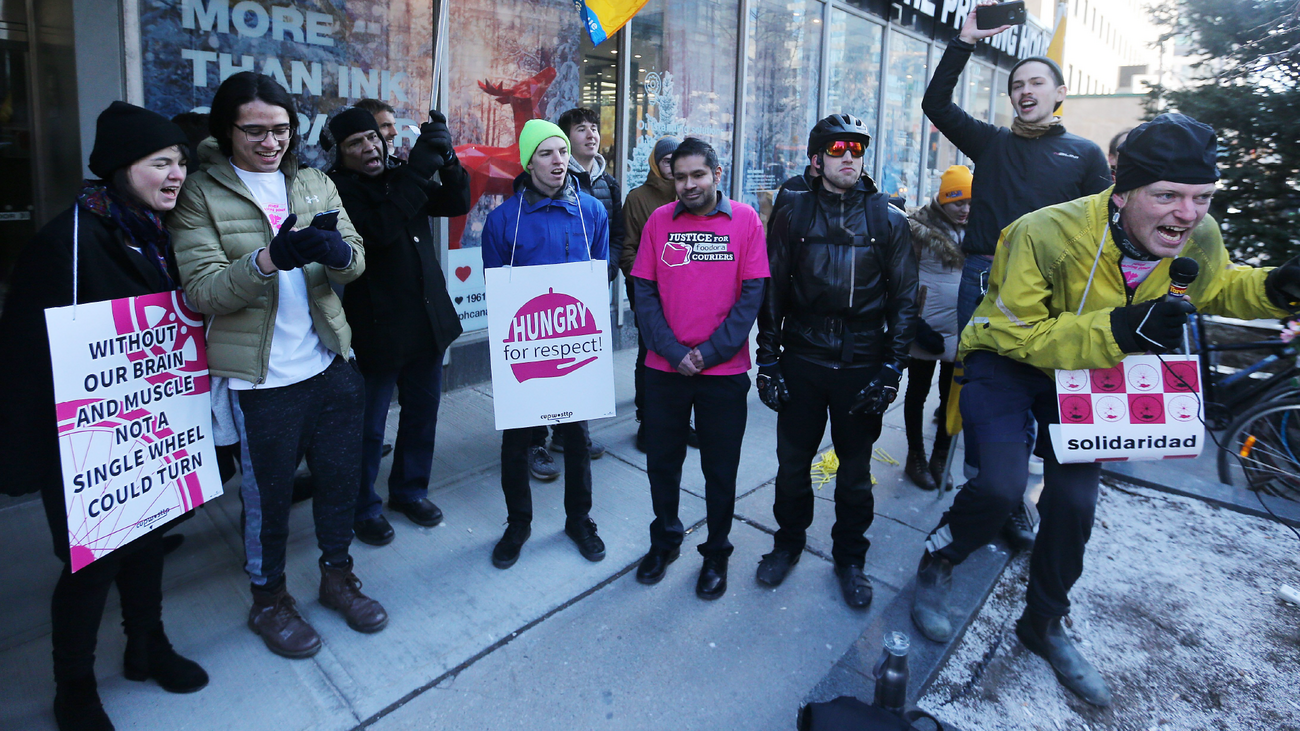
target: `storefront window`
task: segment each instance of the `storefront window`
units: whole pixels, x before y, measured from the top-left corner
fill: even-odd
[[[807,162],[806,151],[807,134],[817,120],[822,18],[823,3],[813,0],[792,3],[787,0],[754,0],[750,10],[750,34],[747,48],[748,70],[742,202],[758,206],[760,191],[774,191],[785,179],[802,173]]]
[[[827,105],[827,113],[848,113],[863,119],[869,128],[876,129],[877,123],[883,42],[883,27],[841,10],[832,8],[830,15],[828,62],[829,83]],[[873,139],[864,162],[864,170],[874,170],[876,151],[882,147],[879,139]]]
[[[719,190],[729,190],[732,167],[732,144],[736,95],[735,86],[737,51],[738,0],[650,0],[630,23],[632,58],[628,60],[632,79],[630,94],[631,137],[624,181],[627,188],[642,185],[649,171],[649,156],[657,139],[665,135],[699,137],[716,148],[724,175]]]
[[[904,198],[909,205],[916,205],[921,194],[919,188],[921,140],[924,116],[920,106],[927,79],[927,43],[895,32],[890,39],[889,72],[886,80],[881,153],[883,157],[879,186],[886,193]]]
[[[592,46],[589,37],[585,32],[581,34],[582,80],[580,99],[581,106],[593,109],[599,114],[601,139],[598,152],[606,162],[605,172],[617,176],[618,172],[613,156],[617,128],[618,38],[611,38],[597,47]]]
[[[992,101],[991,89],[993,85],[994,73],[993,69],[982,64],[972,61],[967,67],[965,74],[966,95],[965,100],[965,108],[972,116],[981,121],[990,121],[990,113]]]
[[[1009,128],[1013,122],[1014,116],[1011,104],[1007,92],[1009,77],[1008,71],[1003,70],[996,70],[994,90],[995,88],[994,116],[993,123],[998,126]]]
[[[580,39],[584,34],[571,0],[468,0],[450,5],[449,90],[447,112],[459,159],[470,174],[472,210],[468,216],[449,219],[450,237],[446,266],[450,293],[466,331],[487,327],[480,237],[487,214],[513,192],[513,181],[522,170],[517,140],[524,123],[533,118],[556,119],[563,111],[578,105],[583,81]]]

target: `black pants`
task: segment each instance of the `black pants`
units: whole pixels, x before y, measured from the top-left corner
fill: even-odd
[[[913,358],[908,367],[908,382],[904,403],[904,413],[906,433],[909,452],[924,452],[923,432],[924,416],[924,406],[929,394],[934,373],[936,361]],[[946,415],[949,398],[950,385],[955,365],[950,362],[943,362],[939,369],[940,413]],[[941,416],[936,432],[935,441],[935,450],[946,450],[951,442],[946,430],[946,417]]]
[[[532,519],[532,505],[528,466],[528,449],[534,442],[536,427],[508,429],[502,432],[501,460],[502,467],[501,482],[510,523],[530,524]],[[563,439],[564,453],[565,512],[568,520],[575,520],[588,516],[592,503],[592,485],[590,461],[585,428],[586,421],[559,424],[552,427],[556,434]]]
[[[1044,459],[1044,489],[1037,505],[1041,522],[1031,557],[1027,604],[1030,610],[1043,616],[1066,616],[1069,612],[1069,591],[1082,573],[1085,547],[1090,537],[1099,490],[1100,463],[1062,465],[1056,460],[1048,435],[1048,425],[1060,422],[1054,382],[1037,368],[988,352],[976,352],[964,359],[966,379],[960,398],[964,426],[978,446],[981,467],[978,476],[964,485],[927,543],[940,547],[937,552],[956,564],[994,539],[1013,510],[1021,504],[1028,473],[1029,444],[1027,422],[1035,418],[1039,426],[1036,453]]]
[[[162,544],[163,530],[156,530],[126,546],[97,560],[75,573],[65,564],[51,601],[51,632],[55,680],[62,682],[93,676],[98,633],[110,588],[115,583],[118,587],[125,632],[133,636],[145,635],[161,622],[162,579],[164,558]]]
[[[641,334],[635,313],[634,294],[631,277],[626,277],[626,287],[629,304],[632,308],[633,320],[638,329],[638,353],[634,368],[634,395],[635,417],[638,422],[642,422],[645,405],[645,391],[646,387],[645,378],[647,370],[645,365],[648,349],[644,338]]]
[[[832,531],[834,560],[839,564],[862,565],[870,543],[864,535],[875,517],[869,460],[882,427],[882,416],[853,415],[848,412],[856,394],[872,380],[879,368],[829,368],[787,354],[781,358],[781,367],[790,397],[778,414],[777,437],[778,470],[774,514],[779,528],[775,537],[775,545],[797,554],[806,544],[806,531],[813,519],[814,497],[810,471],[829,418],[833,444],[839,460],[834,497],[836,518]]]
[[[244,482],[242,488],[246,571],[256,586],[276,586],[284,574],[294,474],[300,455],[305,455],[314,481],[313,511],[318,546],[327,562],[345,561],[353,535],[352,529],[361,477],[364,381],[355,368],[338,356],[325,371],[309,379],[289,386],[238,391],[238,420],[242,420],[244,464]]]
[[[647,469],[655,518],[650,527],[651,545],[660,549],[672,549],[681,545],[685,530],[678,516],[682,467],[687,452],[687,436],[693,407],[698,415],[701,468],[704,475],[708,538],[699,548],[700,554],[729,556],[733,549],[728,537],[734,515],[736,480],[747,416],[747,402],[750,380],[747,374],[685,376],[649,368],[645,375],[647,400],[644,417]]]

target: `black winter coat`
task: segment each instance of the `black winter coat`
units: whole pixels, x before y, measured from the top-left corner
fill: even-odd
[[[72,304],[72,239],[73,213],[71,207],[51,220],[36,235],[18,259],[11,276],[11,287],[0,315],[0,381],[4,390],[0,403],[0,461],[3,492],[12,496],[41,491],[54,543],[54,553],[68,561],[67,528],[58,439],[50,349],[43,310]],[[145,257],[127,246],[120,232],[84,209],[80,213],[78,304],[165,292],[171,290],[160,273]],[[173,280],[178,281],[173,267]]]
[[[625,222],[622,213],[623,201],[620,184],[617,179],[607,173],[603,173],[595,179],[571,157],[569,168],[570,175],[578,182],[579,190],[592,196],[602,203],[609,217],[609,238],[608,278],[611,282],[618,273],[625,228]]]
[[[913,335],[912,321],[916,314],[917,267],[906,216],[888,203],[869,178],[864,178],[843,197],[820,187],[813,191],[787,193],[787,202],[774,212],[767,239],[771,278],[759,316],[758,364],[775,363],[783,351],[829,365],[876,366],[891,363],[905,366]]]
[[[1039,209],[1103,191],[1112,184],[1107,158],[1095,143],[1067,132],[1059,124],[1041,138],[1029,139],[1014,135],[1010,129],[975,119],[952,101],[952,93],[974,47],[953,38],[936,69],[922,100],[922,109],[935,126],[975,164],[971,209],[962,248],[965,253],[989,256],[994,254],[1001,230],[1022,216]]]
[[[450,217],[464,215],[470,210],[469,176],[459,164],[441,170],[441,183],[426,181],[401,162],[373,178],[335,166],[330,172],[350,220],[363,238],[366,255],[366,272],[345,287],[344,308],[352,333],[352,342],[361,370],[393,371],[413,359],[441,355],[464,330],[449,296],[430,222],[429,216]]]

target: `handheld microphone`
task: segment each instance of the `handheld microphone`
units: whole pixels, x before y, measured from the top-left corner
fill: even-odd
[[[1181,299],[1186,293],[1188,288],[1195,280],[1199,273],[1199,265],[1194,259],[1187,257],[1177,257],[1171,264],[1169,269],[1170,283],[1169,291],[1165,298],[1166,302]]]

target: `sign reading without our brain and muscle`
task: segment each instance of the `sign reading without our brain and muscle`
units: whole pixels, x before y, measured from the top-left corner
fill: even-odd
[[[182,304],[180,292],[170,292],[45,310],[49,335],[71,563],[74,572],[171,520],[223,494],[212,435],[209,383],[202,318]]]
[[[500,430],[612,417],[615,413],[615,402],[609,292],[603,260],[536,266],[485,269],[488,325],[496,427]]]
[[[1205,442],[1198,357],[1177,355],[1132,355],[1110,369],[1055,371],[1061,423],[1048,427],[1055,453],[1062,463],[1150,460],[1197,457]]]

